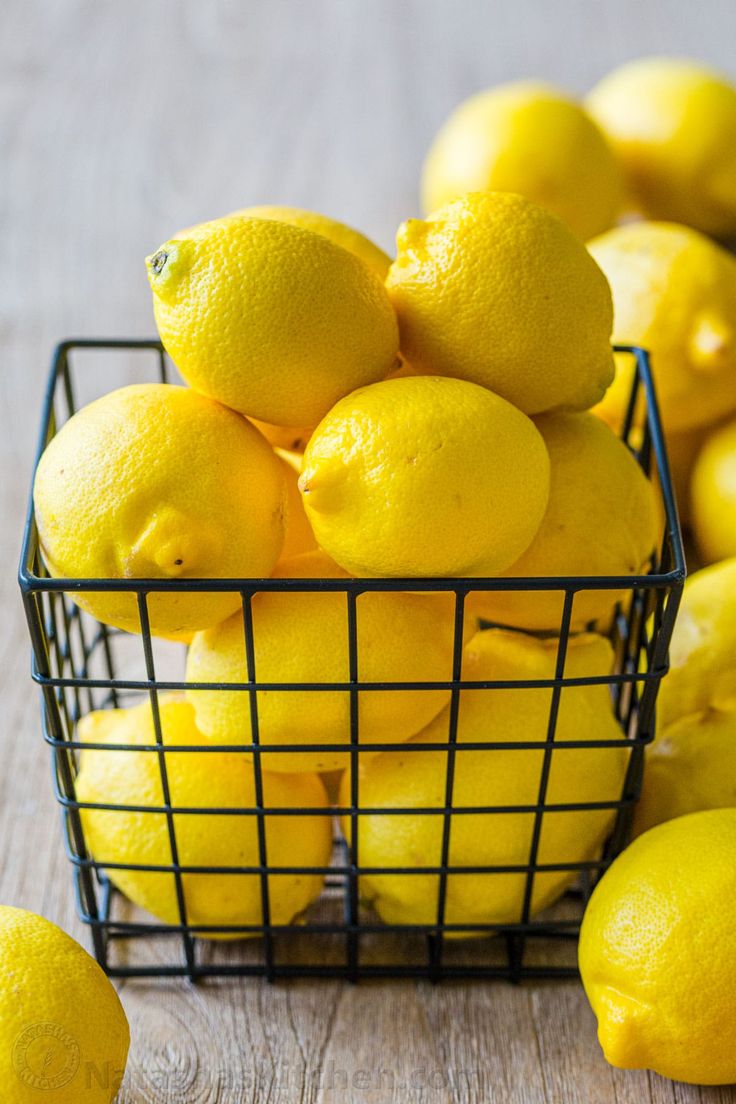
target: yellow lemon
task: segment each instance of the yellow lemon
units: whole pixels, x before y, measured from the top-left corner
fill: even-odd
[[[280,221],[318,233],[357,256],[373,270],[380,279],[384,281],[392,259],[363,234],[351,227],[337,220],[316,212],[288,206],[261,205],[240,209],[232,214]]]
[[[338,399],[356,387],[382,379],[397,360],[398,338],[396,319],[381,279],[354,255],[318,233],[277,220],[232,216],[204,224],[188,238],[167,241],[146,261],[160,338],[185,379],[195,389],[247,415],[280,426],[315,425]]]
[[[537,534],[523,555],[504,573],[504,577],[623,575],[645,573],[659,535],[659,519],[653,487],[627,447],[603,422],[590,413],[561,413],[538,416],[534,421],[549,451],[551,470],[550,496],[547,510]],[[564,591],[515,592],[477,591],[469,596],[469,608],[476,616],[521,628],[559,630],[563,611]],[[575,594],[571,624],[574,631],[607,617],[627,592],[610,590],[585,590]]]
[[[501,398],[469,382],[440,377],[418,376],[388,380],[360,390],[339,402],[317,428],[305,451],[299,484],[308,517],[319,545],[345,569],[356,575],[391,576],[431,576],[498,573],[510,565],[530,543],[541,522],[549,494],[549,460],[543,440],[530,419]]]
[[[293,453],[302,453],[313,431],[313,427],[278,426],[251,418],[250,420],[274,448],[280,448]]]
[[[638,834],[660,823],[688,813],[706,809],[736,806],[736,706],[727,711],[711,709],[681,718],[658,732],[656,739],[647,749],[642,794],[635,811],[634,832]]]
[[[719,809],[696,813],[667,822],[643,834],[616,859],[594,890],[583,921],[579,949],[579,964],[585,990],[598,1020],[598,1037],[607,1060],[616,1067],[647,1068],[673,1080],[699,1084],[726,1084],[736,1080],[736,941],[732,905],[736,891],[736,809]]]
[[[265,682],[320,683],[350,681],[347,601],[344,592],[289,592],[257,593],[252,602],[256,680]],[[430,682],[451,680],[454,631],[454,595],[365,592],[357,598],[358,679],[364,682]],[[329,771],[346,767],[351,734],[349,690],[260,690],[257,697],[259,738],[262,745],[305,745],[305,750],[263,755],[264,766],[271,771]],[[442,709],[450,695],[449,689],[399,690],[363,690],[358,694],[359,741],[362,746],[378,741],[403,741],[416,733]],[[187,681],[220,683],[248,681],[243,618],[237,614],[213,631],[196,635],[188,652]],[[242,744],[251,742],[251,717],[248,691],[190,690],[187,695],[194,707],[199,728],[213,739]],[[284,578],[345,578],[345,574],[322,553],[313,553],[281,563],[277,573]],[[308,751],[308,744],[330,745],[323,751]]]
[[[720,238],[736,233],[736,86],[710,68],[682,59],[658,57],[639,59],[614,70],[597,85],[587,98],[586,106],[606,134],[622,164],[633,202],[646,216],[682,222]]]
[[[189,389],[163,384],[142,384],[113,391],[78,411],[50,442],[39,463],[34,486],[34,501],[42,553],[51,574],[58,577],[104,579],[168,579],[260,577],[270,574],[283,545],[286,486],[280,462],[262,436],[238,414]],[[157,635],[176,636],[220,622],[241,605],[238,593],[173,593],[148,595],[150,630]],[[135,593],[72,592],[73,601],[102,621],[134,633],[141,630]]]
[[[713,431],[702,447],[693,466],[691,483],[692,525],[699,552],[707,563],[736,556],[736,420],[732,422]]]
[[[388,924],[434,924],[438,917],[439,875],[421,873],[421,868],[441,865],[448,752],[414,749],[413,744],[447,743],[450,711],[446,710],[399,752],[387,752],[361,763],[358,782],[359,806],[379,810],[358,817],[358,861],[366,867],[413,868],[417,873],[373,873],[360,876],[360,893]],[[536,806],[545,751],[512,745],[547,739],[552,690],[519,688],[461,691],[452,802],[454,808],[486,806]],[[622,747],[564,748],[568,741],[624,740],[614,717],[607,685],[565,687],[562,692],[546,798],[547,803],[614,802],[620,798],[627,756]],[[457,866],[525,866],[529,860],[535,816],[533,812],[455,813],[450,831],[449,864]],[[557,642],[500,630],[486,630],[471,638],[464,659],[464,680],[533,680],[555,678]],[[478,873],[448,875],[445,920],[449,924],[513,923],[522,920],[526,873]],[[596,856],[614,817],[612,809],[544,813],[537,861],[544,864],[582,863]],[[613,653],[606,639],[591,634],[570,638],[565,667],[565,677],[607,676],[613,668]],[[569,870],[539,871],[534,879],[530,910],[535,913],[553,903],[576,876]],[[509,741],[510,749],[462,750],[463,742]],[[350,771],[343,778],[340,805],[350,805]],[[397,809],[436,808],[437,814],[392,813]],[[345,816],[342,827],[349,838],[351,821]]]
[[[729,710],[736,707],[736,557],[698,571],[687,580],[670,647],[670,669],[661,686],[658,698],[658,723],[661,730],[682,718],[710,709]]]
[[[500,192],[473,192],[435,211],[426,221],[411,219],[401,225],[397,237],[397,257],[391,267],[386,284],[399,319],[401,352],[416,371],[463,378],[489,388],[530,415],[558,408],[587,409],[599,401],[614,376],[611,347],[612,305],[608,283],[580,240],[559,219],[521,196]]]
[[[101,968],[73,938],[45,918],[18,908],[2,905],[0,909],[0,960],[3,964],[0,991],[0,1077],[4,1104],[36,1104],[44,1100],[52,1104],[112,1104],[123,1080],[130,1040],[129,1025],[118,995]]]
[[[256,866],[260,865],[257,818],[243,814],[173,813],[179,865],[216,868],[214,873],[183,873],[181,877],[187,921],[190,925],[257,925],[263,922],[260,874],[217,873],[217,868]],[[79,802],[159,807],[165,802],[158,751],[115,750],[115,745],[157,745],[150,702],[133,709],[88,714],[79,724],[79,737],[83,742],[109,744],[113,747],[84,750],[75,789]],[[172,694],[160,698],[161,731],[171,806],[185,808],[257,808],[252,756],[235,752],[198,752],[185,749],[207,743],[196,727],[191,705]],[[292,776],[263,774],[264,807],[315,809],[315,815],[265,815],[266,854],[269,867],[317,867],[327,865],[331,849],[331,818],[324,813],[328,798],[316,774]],[[96,861],[147,866],[171,865],[173,859],[166,817],[162,812],[83,809],[81,814],[86,843]],[[180,924],[174,873],[110,868],[107,872],[111,881],[132,901],[166,924]],[[270,922],[277,924],[292,923],[320,893],[324,878],[319,873],[297,873],[268,875]],[[204,938],[238,938],[237,934],[200,932]],[[183,747],[181,752],[166,749],[166,745]]]
[[[736,407],[736,259],[704,236],[689,228],[665,223],[638,222],[616,228],[589,243],[589,249],[609,279],[614,297],[614,342],[644,346],[650,353],[663,424],[668,432],[679,432],[713,422]],[[629,399],[634,368],[629,354],[618,354],[616,378],[597,410],[610,424],[620,424]]]
[[[547,84],[521,80],[492,88],[471,96],[454,111],[435,137],[423,168],[422,183],[423,206],[428,213],[468,192],[490,189],[521,194],[560,217],[583,241],[607,229],[613,224],[621,202],[622,183],[620,167],[604,135],[583,108],[563,92]]]
[[[298,486],[298,480],[302,456],[298,453],[276,448],[275,450],[282,463],[287,491],[287,520],[285,537],[280,559],[287,559],[318,548],[316,541],[305,512]]]

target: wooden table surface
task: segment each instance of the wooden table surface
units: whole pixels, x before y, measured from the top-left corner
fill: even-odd
[[[0,532],[4,626],[0,643],[2,703],[0,794],[0,900],[40,911],[89,944],[74,912],[69,868],[62,850],[15,577],[17,555],[43,380],[53,343],[69,335],[150,335],[153,323],[143,257],[180,227],[249,203],[275,202],[313,207],[359,226],[388,250],[399,220],[418,211],[417,182],[421,157],[434,130],[458,99],[487,84],[532,74],[582,91],[613,65],[636,54],[661,52],[698,54],[736,75],[736,4],[731,0],[553,0],[231,0],[3,0],[0,18],[0,362],[2,505]],[[133,1046],[120,1104],[331,1101],[350,1102],[608,1102],[735,1102],[734,1090],[683,1087],[644,1072],[626,1073],[608,1068],[596,1043],[594,1021],[578,983],[470,984],[296,982],[276,984],[234,981],[196,989],[183,982],[126,983],[120,991],[132,1024]]]

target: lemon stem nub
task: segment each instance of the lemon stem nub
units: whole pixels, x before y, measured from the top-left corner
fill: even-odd
[[[164,250],[160,250],[154,254],[150,262],[150,267],[153,273],[156,275],[160,274],[164,267],[168,259],[169,254]]]

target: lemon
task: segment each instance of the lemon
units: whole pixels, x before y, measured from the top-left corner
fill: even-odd
[[[736,1081],[736,941],[732,904],[736,890],[736,809],[719,809],[696,813],[666,822],[641,836],[615,860],[594,891],[585,914],[580,937],[579,964],[585,989],[598,1020],[598,1038],[609,1063],[622,1068],[647,1068],[673,1080],[699,1084],[723,1084]]]
[[[658,733],[655,741],[647,747],[642,794],[635,811],[634,832],[638,834],[662,822],[699,810],[736,806],[736,706],[727,711],[711,709],[676,720]]]
[[[707,563],[736,556],[736,420],[715,430],[707,439],[694,463],[691,483],[692,525],[699,552]]]
[[[262,436],[238,414],[186,388],[162,384],[142,384],[115,390],[78,411],[50,442],[39,463],[34,486],[34,501],[43,557],[53,577],[101,579],[169,579],[259,577],[270,574],[283,545],[286,489],[280,462]],[[241,603],[238,593],[150,593],[147,602],[152,633],[173,637],[226,619]],[[141,630],[135,593],[71,592],[73,601],[103,622],[135,633]]]
[[[307,514],[319,545],[345,569],[356,575],[391,576],[426,576],[492,574],[506,569],[530,543],[540,525],[549,495],[549,460],[544,443],[530,419],[501,398],[469,382],[440,377],[410,376],[371,385],[341,400],[317,428],[305,451],[299,485]]]
[[[489,388],[530,415],[558,408],[586,409],[600,400],[614,375],[611,348],[612,302],[606,279],[579,239],[555,216],[520,196],[501,192],[472,192],[436,211],[425,221],[410,218],[397,233],[397,257],[390,269],[386,285],[398,315],[402,354],[417,372],[463,378]]]
[[[446,709],[400,752],[387,752],[360,764],[358,784],[358,806],[379,811],[362,813],[358,819],[358,855],[362,867],[413,868],[416,873],[373,873],[360,876],[360,893],[388,924],[432,924],[437,922],[439,875],[421,873],[421,868],[441,864],[448,752],[414,749],[413,744],[447,743],[450,711]],[[572,740],[624,740],[613,714],[607,685],[569,686],[562,690],[555,738],[560,747],[553,752],[546,803],[611,802],[619,800],[627,756],[621,747],[564,748]],[[456,751],[452,807],[537,805],[544,750],[512,747],[508,749]],[[552,690],[519,688],[461,691],[457,745],[472,741],[544,742],[547,738]],[[526,865],[529,861],[535,817],[534,812],[455,813],[450,832],[449,865],[461,866]],[[557,640],[544,640],[493,628],[475,635],[466,647],[462,678],[470,680],[531,680],[555,678]],[[521,921],[526,882],[526,873],[449,874],[444,921],[451,924],[510,923]],[[544,813],[538,861],[549,864],[580,863],[595,857],[612,822],[612,809]],[[613,666],[613,653],[606,639],[590,634],[569,639],[565,677],[608,676]],[[530,908],[534,913],[550,905],[576,876],[574,870],[539,871],[535,876]],[[350,771],[343,778],[340,805],[350,805]],[[437,814],[391,813],[396,809],[437,809]],[[345,816],[342,829],[350,836],[350,820]]]
[[[214,873],[185,873],[181,876],[187,920],[190,925],[257,925],[263,922],[260,874],[217,873],[217,867],[252,867],[260,864],[256,816],[200,813],[173,813],[179,864],[185,866],[216,868]],[[265,807],[315,809],[315,815],[265,815],[266,858],[270,867],[317,867],[327,865],[331,849],[331,827],[324,787],[316,774],[276,775],[263,772],[263,802]],[[256,793],[252,756],[235,752],[164,751],[171,805],[186,808],[256,809]],[[159,807],[164,803],[159,754],[155,751],[115,750],[114,746],[96,750],[85,748],[75,790],[80,802]],[[172,864],[173,859],[166,817],[163,813],[82,809],[81,816],[87,846],[97,862],[155,866]],[[79,724],[79,737],[83,742],[119,745],[156,745],[156,736],[150,702],[133,709],[90,713]],[[110,868],[107,875],[123,894],[166,924],[180,924],[175,878],[172,873]],[[268,874],[270,923],[291,923],[318,897],[324,880],[322,875],[307,873]],[[192,705],[171,694],[159,698],[163,744],[186,748],[207,743],[196,727]],[[237,934],[202,933],[203,938],[238,938]]]
[[[276,448],[280,448],[289,452],[302,453],[313,431],[313,427],[278,426],[251,418],[249,419],[269,442]]]
[[[587,98],[586,106],[606,134],[622,164],[633,201],[646,216],[682,222],[720,238],[736,233],[736,88],[726,78],[704,66],[682,59],[656,57],[639,59],[614,70],[597,85]]]
[[[284,473],[287,493],[287,520],[285,538],[280,559],[287,559],[318,548],[305,512],[298,486],[298,480],[302,458],[299,453],[276,448],[275,450],[281,461]]]
[[[664,729],[681,718],[710,709],[729,710],[736,707],[736,557],[696,572],[686,581],[682,600],[670,646],[670,671],[662,683],[658,698],[658,725]]]
[[[232,213],[236,215],[277,220],[318,233],[357,256],[373,270],[380,279],[384,281],[392,259],[362,233],[339,221],[313,211],[287,206],[261,205],[241,209]]]
[[[658,514],[652,485],[624,443],[592,413],[551,413],[534,419],[549,452],[551,468],[550,499],[538,533],[522,556],[504,573],[504,577],[623,575],[645,573],[658,537]],[[529,629],[560,630],[565,592],[479,591],[470,594],[468,609],[484,619]],[[609,616],[615,603],[625,597],[626,591],[584,590],[575,595],[571,624],[574,630]]]
[[[565,93],[550,85],[531,81],[519,81],[494,87],[471,96],[452,113],[433,141],[422,171],[423,206],[428,213],[468,192],[489,189],[519,193],[557,215],[583,240],[607,229],[613,224],[621,202],[622,181],[620,167],[605,137],[586,111]]]
[[[588,247],[610,281],[614,300],[614,343],[640,345],[649,350],[663,423],[667,432],[679,432],[707,424],[736,408],[736,259],[695,230],[667,223],[638,222],[619,227],[590,242]],[[633,372],[632,358],[627,354],[618,354],[616,379],[597,410],[610,424],[620,424],[629,399]]]
[[[44,1099],[51,1104],[110,1104],[116,1097],[125,1071],[130,1039],[127,1018],[113,986],[100,967],[76,941],[50,921],[31,912],[4,905],[0,907],[0,959],[2,963],[2,984],[0,988],[0,1076],[5,1104],[36,1104]]]
[[[265,682],[317,683],[350,681],[347,602],[344,592],[259,592],[252,601],[256,679]],[[451,679],[454,631],[454,595],[366,592],[357,598],[358,678],[364,682],[446,681]],[[274,771],[329,771],[345,767],[350,759],[345,752],[351,737],[349,691],[304,690],[258,691],[258,730],[261,745],[330,745],[323,751],[294,751],[263,755],[264,767]],[[417,732],[441,710],[450,697],[449,689],[359,691],[359,739],[361,746],[380,740],[403,741]],[[246,682],[248,678],[242,615],[236,615],[214,630],[195,635],[188,654],[187,675],[188,682]],[[201,730],[213,739],[239,744],[252,742],[249,693],[222,690],[192,691],[188,691]],[[281,577],[312,578],[345,578],[345,574],[322,553],[313,553],[282,562],[277,572]]]
[[[398,348],[397,321],[381,279],[354,255],[318,233],[277,220],[232,216],[201,225],[187,238],[167,241],[147,261],[159,336],[188,384],[248,416],[280,426],[315,425],[338,399],[356,387],[384,378],[395,362]]]

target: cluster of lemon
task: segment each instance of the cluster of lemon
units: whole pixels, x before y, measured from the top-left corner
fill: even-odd
[[[605,79],[583,107],[547,86],[517,84],[472,98],[447,122],[430,151],[423,180],[428,216],[401,225],[394,261],[356,231],[312,212],[255,207],[180,232],[147,260],[159,335],[188,386],[146,385],[114,391],[76,414],[52,440],[38,467],[34,495],[42,553],[52,575],[68,578],[393,578],[633,575],[646,571],[663,525],[656,492],[616,433],[632,384],[630,358],[612,356],[610,340],[649,348],[680,488],[693,480],[692,523],[703,556],[736,555],[736,424],[721,424],[736,412],[736,260],[708,236],[736,233],[736,89],[696,65],[638,62]],[[250,695],[220,687],[249,681],[246,635],[240,594],[184,589],[149,593],[144,627],[134,594],[74,591],[73,600],[104,623],[188,643],[187,682],[216,687],[160,697],[160,731],[149,706],[90,714],[78,726],[85,749],[76,786],[80,801],[157,808],[165,802],[157,755],[115,746],[168,744],[167,783],[174,806],[240,808],[257,804],[252,758],[238,749],[253,733]],[[680,901],[662,873],[662,857],[685,835],[683,862],[696,864],[687,828],[670,826],[664,845],[646,836],[598,889],[584,927],[581,964],[611,1060],[704,1080],[732,1073],[716,1030],[728,1006],[723,980],[715,981],[695,1036],[675,995],[667,1028],[657,1003],[667,965],[666,950],[650,952],[646,902],[656,890],[689,941],[695,895]],[[722,573],[690,586],[638,821],[640,829],[686,811],[728,804],[736,682]],[[437,867],[442,851],[443,817],[393,811],[444,807],[450,692],[435,688],[359,692],[360,806],[359,847],[362,865],[373,868]],[[258,691],[265,806],[304,810],[297,815],[266,817],[266,851],[271,867],[325,867],[331,850],[329,772],[342,771],[338,804],[350,805],[350,697],[345,691]],[[508,749],[457,755],[453,795],[456,807],[535,804],[544,752],[512,745],[546,739],[551,692],[521,688],[462,692],[457,741],[505,740]],[[348,622],[344,593],[265,590],[250,601],[257,680],[312,684],[350,681]],[[445,682],[452,676],[454,599],[428,586],[421,592],[363,592],[356,601],[360,682]],[[466,601],[463,678],[527,682],[554,677],[563,603],[560,593],[474,590]],[[546,801],[608,804],[619,797],[627,763],[605,685],[565,687],[555,740],[609,742],[553,756]],[[99,863],[165,866],[173,860],[162,814],[83,810],[86,843]],[[526,865],[533,833],[532,814],[464,815],[454,818],[447,857],[451,866]],[[258,866],[259,834],[251,817],[176,815],[178,860],[187,867]],[[519,921],[526,890],[525,873],[449,876],[443,918],[459,926]],[[187,920],[196,927],[262,923],[259,877],[183,875]],[[575,595],[565,673],[572,679],[610,674],[614,659],[605,635],[620,592],[595,590]],[[440,879],[428,874],[361,874],[360,893],[387,922],[433,924]],[[573,866],[597,855],[612,821],[606,808],[546,816],[536,861]],[[110,869],[121,891],[167,923],[181,919],[174,879],[166,872]],[[321,875],[270,874],[270,921],[288,924],[321,893]],[[530,906],[534,913],[556,900],[574,875],[567,869],[536,874]],[[697,813],[718,854],[733,837],[732,819]],[[638,917],[628,951],[615,924],[627,909]],[[627,204],[656,221],[611,227]],[[654,853],[659,884],[633,879]],[[701,795],[682,783],[691,768],[704,779]],[[225,748],[215,753],[183,750],[209,741]],[[405,745],[402,751],[373,752],[384,740]]]
[[[77,413],[52,440],[39,464],[34,497],[43,556],[56,576],[147,578],[233,577],[324,578],[626,574],[645,571],[662,526],[653,486],[615,432],[589,411],[613,379],[611,296],[606,279],[579,239],[556,217],[519,195],[479,191],[401,227],[393,264],[356,232],[310,213],[258,208],[191,228],[166,243],[147,261],[160,335],[189,386],[141,385],[110,393]],[[446,743],[450,724],[449,688],[360,691],[361,804],[383,812],[360,817],[360,851],[369,867],[439,866],[443,818],[391,813],[396,808],[444,807],[446,751],[370,752],[375,742]],[[149,631],[188,643],[187,682],[214,686],[160,699],[161,737],[166,745],[243,745],[253,735],[250,694],[221,686],[248,681],[246,637],[240,593],[181,590],[148,595]],[[350,693],[307,689],[257,692],[265,807],[330,808],[321,774],[344,770],[339,805],[350,805]],[[455,595],[428,590],[364,592],[357,599],[358,676],[361,682],[447,682],[452,678]],[[251,601],[256,679],[309,685],[350,680],[348,625],[344,592],[258,592]],[[467,600],[462,676],[473,681],[553,679],[564,596],[477,590]],[[168,753],[167,782],[174,805],[233,808],[256,801],[251,759],[235,751]],[[543,750],[469,751],[457,762],[455,805],[535,805]],[[457,739],[546,740],[550,690],[465,693]],[[113,748],[84,751],[76,791],[82,801],[163,805],[157,755]],[[166,824],[161,816],[87,810],[83,814],[88,845],[100,863],[171,862]],[[451,835],[450,865],[525,865],[535,820],[529,814],[463,816]],[[621,747],[570,749],[551,770],[547,797],[556,802],[616,802],[627,760]],[[185,866],[258,865],[258,834],[253,820],[177,818],[178,857]],[[527,877],[517,874],[448,878],[445,921],[455,925],[512,922],[521,916]],[[186,874],[186,917],[194,925],[258,924],[261,919],[260,879]],[[609,675],[614,656],[604,636],[582,630],[598,621],[604,633],[620,591],[592,591],[575,596],[566,671],[570,677]],[[435,923],[439,878],[390,874],[362,876],[361,893],[390,922]],[[266,818],[269,866],[326,866],[331,848],[329,815]],[[539,846],[539,862],[574,864],[595,856],[612,822],[610,807],[552,820]],[[619,733],[605,684],[566,690],[557,723],[557,740],[616,740]],[[135,710],[91,713],[78,726],[83,742],[155,745],[154,716],[147,702]],[[130,898],[170,923],[179,921],[176,887],[170,874],[117,869],[110,876]],[[319,894],[323,879],[316,875],[271,878],[272,921],[288,922]],[[73,599],[105,623],[140,632],[136,596],[84,591]],[[573,875],[559,870],[536,877],[531,907],[537,911],[559,896]],[[480,616],[511,627],[477,633]]]

